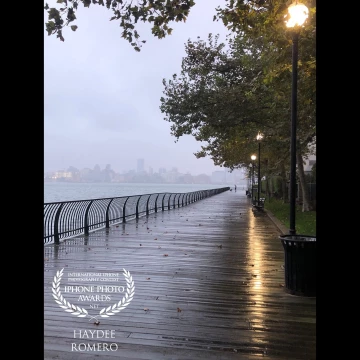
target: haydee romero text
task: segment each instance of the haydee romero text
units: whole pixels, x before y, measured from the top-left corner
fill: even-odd
[[[82,352],[87,351],[117,351],[118,347],[116,343],[101,342],[87,343],[83,342],[78,344],[73,342],[71,345],[71,351],[78,351]],[[74,335],[74,339],[78,338],[79,339],[115,339],[115,330],[83,330],[79,329],[73,331]]]

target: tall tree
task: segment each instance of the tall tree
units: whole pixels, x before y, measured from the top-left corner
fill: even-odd
[[[201,40],[194,42],[189,40],[185,47],[187,56],[183,58],[180,76],[174,75],[170,81],[163,80],[165,97],[161,98],[161,111],[166,115],[165,120],[171,122],[171,134],[177,138],[185,134],[191,134],[199,141],[204,141],[208,143],[197,155],[198,157],[209,155],[213,158],[216,164],[231,167],[249,163],[248,154],[243,150],[247,147],[247,153],[254,144],[254,139],[258,131],[266,134],[267,142],[276,141],[277,145],[286,144],[288,127],[285,123],[289,116],[289,108],[287,102],[273,101],[277,97],[275,88],[264,83],[264,61],[268,60],[263,56],[264,45],[261,39],[254,40],[244,37],[239,37],[230,41],[227,49],[224,44],[218,44],[218,36],[209,35],[207,43]],[[244,158],[239,157],[238,152],[244,152]]]
[[[262,158],[266,161],[268,174],[284,174],[281,162],[288,162],[290,146],[290,110],[291,74],[289,66],[275,75],[271,72],[279,67],[278,58],[284,58],[283,51],[288,52],[288,48],[276,48],[274,44],[269,45],[267,37],[252,38],[244,34],[229,41],[228,46],[218,43],[218,37],[210,35],[207,42],[200,40],[193,42],[189,40],[185,47],[186,55],[183,59],[180,76],[174,74],[171,80],[163,80],[165,98],[161,98],[161,111],[166,115],[165,120],[171,122],[171,134],[177,138],[185,134],[192,134],[197,141],[207,142],[196,155],[198,157],[211,156],[215,164],[233,168],[249,164],[249,155],[256,150],[254,138],[258,130],[266,135],[262,151]],[[306,117],[306,121],[299,121],[298,141],[299,139],[298,154],[306,154],[308,144],[315,138],[315,120],[314,103],[311,97],[315,91],[315,73],[307,72],[312,74],[311,81],[307,80],[307,92],[299,99],[300,107],[305,107],[301,114],[301,118]],[[307,189],[307,185],[302,183],[302,188]],[[300,182],[305,179],[301,175]],[[308,205],[303,209],[311,209]]]

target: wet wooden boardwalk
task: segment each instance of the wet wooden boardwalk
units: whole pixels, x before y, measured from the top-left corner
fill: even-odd
[[[272,359],[295,360],[300,359],[311,360],[316,358],[316,299],[289,295],[284,290],[284,253],[278,236],[280,231],[267,216],[253,213],[248,199],[242,191],[232,191],[213,196],[185,207],[155,214],[92,233],[87,238],[83,236],[68,240],[58,246],[50,245],[44,247],[44,359],[76,360],[103,359],[142,360],[179,359],[257,359],[261,357]],[[114,285],[128,287],[122,269],[130,271],[135,287],[133,299],[125,309],[110,317],[82,318],[67,312],[58,305],[52,295],[56,273],[62,269],[64,275],[57,279],[63,298],[71,304],[86,308],[91,316],[98,314],[101,307],[113,306],[121,300],[124,294],[111,294],[111,301],[97,302],[99,309],[90,308],[95,303],[78,301],[80,296],[90,294],[65,292],[65,286],[80,286]],[[75,273],[107,273],[120,274],[119,282],[98,282],[72,281]],[[73,338],[81,331],[88,336],[96,330],[99,337],[112,329],[113,338]],[[102,351],[94,351],[93,344],[106,343],[112,348]]]

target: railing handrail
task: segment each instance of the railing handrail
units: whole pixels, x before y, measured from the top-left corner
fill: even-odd
[[[222,188],[208,189],[189,192],[179,192],[175,193],[163,192],[134,195],[115,197],[54,202],[44,203],[44,244],[53,243],[58,244],[61,239],[82,235],[87,236],[90,231],[94,231],[104,227],[109,228],[110,224],[125,223],[129,217],[139,218],[139,213],[143,216],[147,216],[152,212],[164,211],[181,207],[186,206],[201,199],[221,193],[230,189],[228,186]],[[194,194],[189,201],[184,201],[184,196]],[[132,198],[137,198],[137,201],[128,201]],[[163,203],[166,197],[167,206]]]
[[[227,189],[227,187],[223,188],[218,188],[212,189],[198,190],[187,192],[178,192],[174,193],[168,192],[160,192],[143,194],[133,195],[124,196],[116,197],[96,198],[87,199],[71,200],[55,202],[50,202],[44,203],[44,205],[53,204],[70,203],[75,202],[88,201],[103,200],[116,199],[133,197],[150,195],[159,194],[187,194],[196,192],[213,190],[222,189]]]

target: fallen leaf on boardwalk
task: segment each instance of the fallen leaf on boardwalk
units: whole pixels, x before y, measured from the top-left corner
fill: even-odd
[[[91,248],[88,248],[88,250],[91,250]]]
[[[119,227],[119,225],[116,225],[116,227]]]
[[[149,311],[149,308],[144,308],[144,311]]]
[[[179,233],[179,231],[176,232]]]
[[[223,245],[218,245],[218,249],[219,247],[221,250],[222,246]]]
[[[154,238],[154,240],[157,240],[157,238]]]
[[[166,257],[169,255],[167,254],[162,255]]]
[[[150,280],[150,277],[149,277],[147,278],[146,279],[146,280]]]
[[[188,219],[185,220],[188,221]]]
[[[284,284],[279,284],[280,287],[284,287]]]
[[[142,246],[142,244],[139,245]]]
[[[158,246],[159,249],[161,249],[161,246]]]
[[[186,255],[187,255],[187,253],[183,254]]]
[[[253,277],[257,277],[257,275],[256,274],[252,274]]]
[[[181,312],[182,311],[178,306],[177,311],[177,312]]]
[[[95,321],[94,323],[95,325],[99,325],[100,323],[100,321]]]
[[[201,224],[198,225],[201,226]]]

